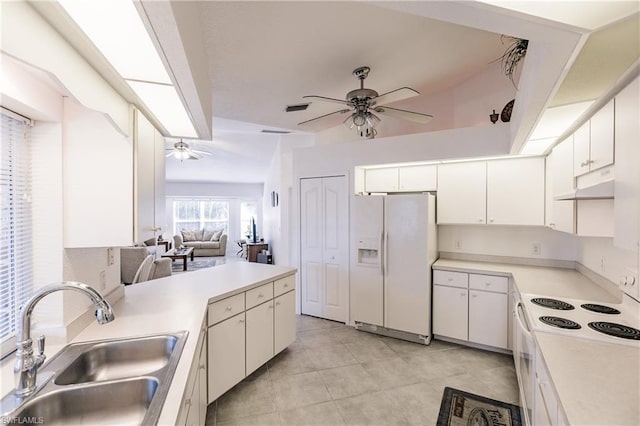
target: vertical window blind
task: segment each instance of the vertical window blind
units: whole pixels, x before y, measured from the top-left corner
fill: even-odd
[[[29,140],[31,121],[2,108],[1,113],[0,177],[0,341],[2,345],[2,356],[15,349],[15,340],[17,317],[20,308],[32,293],[32,261],[31,166]]]

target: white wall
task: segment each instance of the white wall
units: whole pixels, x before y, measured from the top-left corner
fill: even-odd
[[[575,236],[542,227],[471,225],[440,225],[438,229],[438,250],[446,252],[542,259],[553,259],[571,261],[576,260],[578,242]],[[535,243],[540,245],[540,255],[533,254],[532,246]],[[460,247],[457,246],[456,242],[460,242]]]
[[[613,238],[583,237],[579,237],[578,244],[577,261],[591,270],[617,284],[622,276],[629,275],[625,268],[632,268],[637,270],[638,256],[636,252],[617,248],[613,246]]]

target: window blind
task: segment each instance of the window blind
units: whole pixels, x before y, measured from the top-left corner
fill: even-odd
[[[31,295],[33,282],[32,254],[31,173],[30,149],[29,145],[30,121],[3,108],[1,112],[0,177],[0,340],[2,348],[2,356],[15,349],[15,335],[19,309]]]

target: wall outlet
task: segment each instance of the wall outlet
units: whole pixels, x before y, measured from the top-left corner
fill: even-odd
[[[454,246],[456,250],[461,250],[463,246],[462,240],[455,240]]]
[[[531,254],[537,256],[539,256],[541,253],[541,244],[538,242],[533,242],[531,248]]]
[[[115,261],[114,258],[114,249],[110,247],[108,248],[107,249],[107,266],[109,266],[113,265]]]
[[[606,271],[606,259],[603,255],[601,258],[601,273],[605,273]]]

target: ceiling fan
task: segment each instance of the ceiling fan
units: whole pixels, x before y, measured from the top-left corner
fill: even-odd
[[[171,152],[165,155],[167,158],[172,156],[181,161],[186,159],[197,160],[203,158],[203,156],[208,156],[213,154],[207,151],[195,150],[190,147],[190,145],[182,140],[174,143],[173,148],[166,149]]]
[[[381,120],[374,113],[407,120],[424,124],[430,121],[433,117],[432,115],[415,112],[389,107],[387,104],[410,98],[419,95],[417,91],[408,87],[404,87],[379,95],[375,90],[364,88],[364,81],[370,71],[370,67],[364,66],[354,70],[352,74],[360,80],[360,88],[351,91],[346,95],[345,100],[314,95],[308,95],[302,97],[325,102],[337,103],[345,106],[346,108],[299,123],[300,126],[310,127],[322,122],[326,123],[332,121],[326,119],[339,117],[350,112],[350,114],[343,122],[350,128],[355,129],[361,137],[372,139],[377,133],[375,128]],[[333,126],[330,124],[324,128]]]

